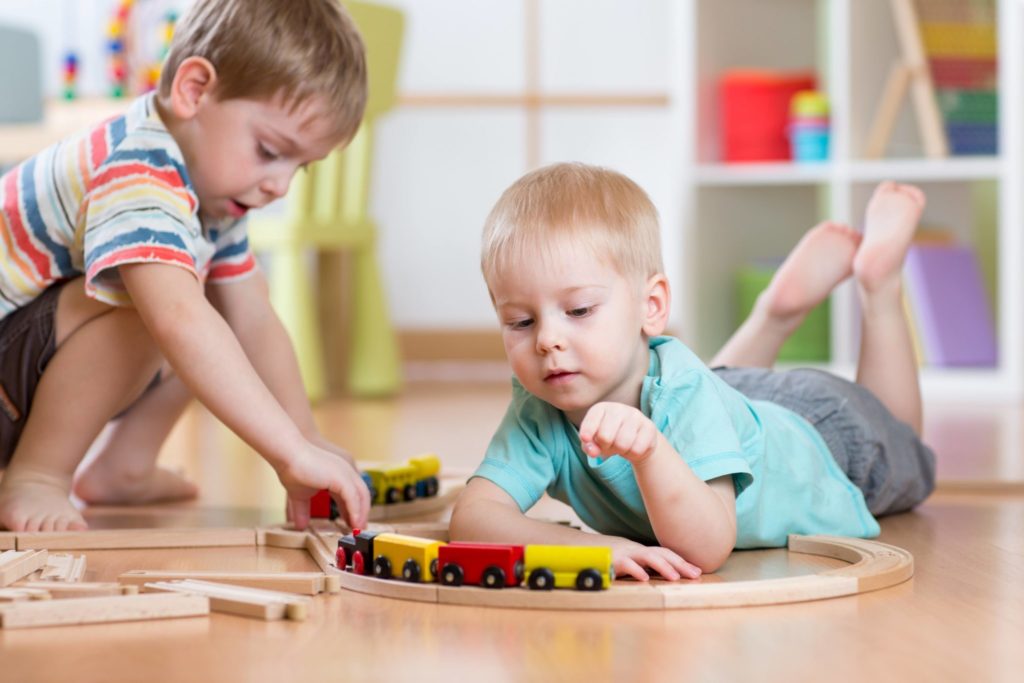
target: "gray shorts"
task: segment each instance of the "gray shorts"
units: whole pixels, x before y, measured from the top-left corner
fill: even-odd
[[[908,510],[920,503],[933,491],[935,482],[935,456],[931,449],[922,443],[909,425],[898,420],[870,391],[859,385],[819,370],[803,369],[776,371],[758,368],[714,368],[716,375],[750,399],[770,401],[796,413],[812,424],[821,435],[839,466],[863,493],[869,510],[876,516]]]

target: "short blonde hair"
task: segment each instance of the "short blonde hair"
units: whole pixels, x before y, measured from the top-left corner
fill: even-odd
[[[160,96],[169,96],[174,77],[182,62],[190,57],[203,57],[212,64],[218,75],[216,95],[219,99],[267,99],[280,96],[295,109],[315,95],[325,97],[329,114],[337,118],[335,132],[346,141],[353,137],[361,122],[367,99],[367,73],[364,44],[352,19],[337,0],[197,0],[176,27],[159,85]]]
[[[579,163],[558,163],[535,170],[521,177],[503,193],[485,221],[480,266],[488,283],[495,274],[524,258],[544,258],[551,248],[552,237],[565,236],[604,258],[625,278],[642,281],[663,271],[658,214],[647,194],[634,182],[622,174],[608,169]]]

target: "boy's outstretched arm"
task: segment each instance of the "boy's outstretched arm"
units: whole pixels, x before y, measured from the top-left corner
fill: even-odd
[[[265,458],[274,468],[287,491],[293,520],[301,529],[308,520],[308,500],[317,490],[326,488],[339,497],[350,525],[363,525],[369,510],[368,491],[352,464],[339,454],[311,441],[297,422],[283,407],[257,372],[230,326],[205,297],[202,286],[190,272],[174,266],[152,263],[120,266],[121,276],[139,314],[156,343],[181,379],[197,398],[216,416]],[[286,399],[290,405],[295,400],[290,393]]]
[[[729,556],[736,542],[735,492],[731,475],[705,482],[695,475],[686,462],[653,423],[637,409],[621,403],[605,402],[596,404],[589,410],[580,425],[579,431],[584,450],[590,457],[619,455],[630,460],[651,524],[659,543],[692,561],[704,571],[711,572],[719,568]]]
[[[450,536],[453,541],[467,541],[487,543],[577,545],[610,546],[613,552],[613,565],[617,576],[629,575],[639,580],[648,580],[648,568],[671,580],[700,577],[701,570],[666,547],[646,546],[624,538],[590,533],[554,524],[531,519],[523,514],[511,496],[491,481],[481,478],[473,478],[457,500],[450,522]]]

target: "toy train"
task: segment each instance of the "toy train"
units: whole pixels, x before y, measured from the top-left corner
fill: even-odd
[[[400,577],[409,582],[438,582],[447,586],[478,585],[487,588],[517,587],[524,584],[532,589],[573,588],[590,591],[607,589],[614,577],[611,549],[606,547],[540,545],[508,545],[453,542],[449,543],[399,534],[355,530],[339,539],[336,557],[337,567],[363,575],[372,575],[384,579]]]
[[[440,460],[436,454],[428,453],[410,458],[404,463],[370,466],[361,472],[362,479],[370,491],[371,504],[377,505],[391,504],[436,496],[439,490],[439,481],[437,475],[440,470]],[[321,490],[310,499],[310,516],[316,518],[334,518],[340,516],[337,506],[327,490]]]

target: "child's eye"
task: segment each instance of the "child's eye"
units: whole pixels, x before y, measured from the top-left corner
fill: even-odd
[[[279,157],[279,155],[275,153],[264,145],[261,142],[258,146],[258,153],[260,157],[268,161],[276,161]]]
[[[518,330],[527,329],[533,323],[533,319],[525,319],[521,320],[516,320],[508,322],[507,325],[510,329],[514,330]]]
[[[572,309],[567,312],[569,317],[578,318],[582,318],[587,316],[593,311],[593,307],[581,307]]]

